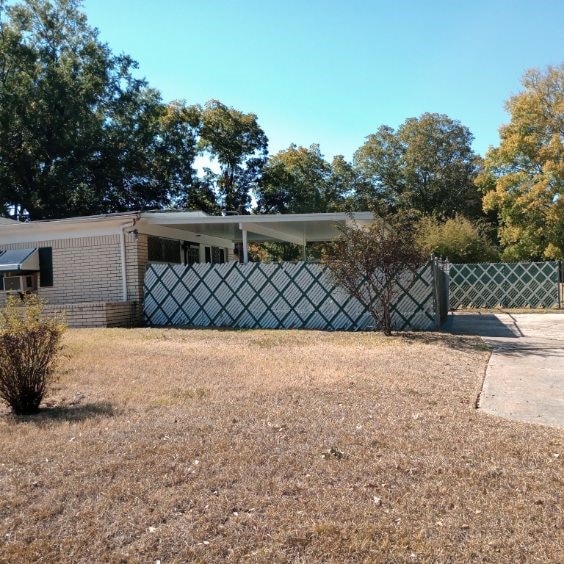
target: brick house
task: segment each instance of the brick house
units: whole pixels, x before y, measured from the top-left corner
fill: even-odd
[[[8,293],[35,292],[46,301],[48,311],[65,311],[67,323],[75,327],[94,327],[131,326],[141,323],[144,273],[147,265],[153,262],[188,264],[205,262],[220,263],[235,260],[248,261],[247,246],[249,242],[279,240],[304,245],[309,241],[328,241],[338,234],[337,225],[351,220],[351,216],[343,213],[254,216],[209,216],[202,212],[159,211],[155,212],[132,212],[22,223],[0,217],[0,304]],[[362,212],[355,214],[354,221],[370,221],[373,214]],[[237,246],[241,251],[240,256],[234,253]]]

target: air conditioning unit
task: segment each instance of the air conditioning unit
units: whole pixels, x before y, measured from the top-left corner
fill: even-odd
[[[27,293],[37,291],[37,276],[36,272],[31,274],[27,274],[14,276],[4,275],[3,282],[4,291],[10,293],[10,292],[17,293]]]

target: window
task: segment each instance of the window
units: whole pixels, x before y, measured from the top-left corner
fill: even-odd
[[[215,264],[221,264],[226,262],[226,256],[224,248],[216,247],[205,247],[205,262]]]
[[[190,264],[188,265],[196,264],[200,262],[200,249],[198,244],[184,243],[183,247],[185,251],[185,255],[184,258],[185,264]]]
[[[212,248],[212,262],[215,264],[221,264],[225,262],[225,252],[223,248],[213,247]]]
[[[181,251],[180,242],[181,241],[150,236],[148,239],[148,260],[154,262],[162,262],[179,264],[181,261]]]

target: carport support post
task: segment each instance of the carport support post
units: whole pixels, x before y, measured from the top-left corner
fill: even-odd
[[[243,263],[246,264],[248,263],[248,247],[247,230],[243,228],[242,229],[242,236],[243,256]]]

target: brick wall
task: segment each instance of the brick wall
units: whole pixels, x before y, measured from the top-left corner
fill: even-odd
[[[24,242],[2,245],[3,249],[47,247],[52,247],[53,271],[53,287],[39,287],[38,294],[50,304],[61,304],[105,301],[112,302],[122,300],[121,264],[119,234],[66,239],[51,240],[29,243]],[[128,239],[133,237],[128,235]]]
[[[143,281],[147,258],[147,236],[126,233],[125,238],[126,248],[127,302],[123,302],[120,238],[119,234],[17,243],[0,245],[2,249],[51,247],[53,264],[53,287],[39,287],[38,293],[53,311],[65,311],[70,326],[77,327],[84,326],[97,327],[140,324],[142,317]],[[0,291],[0,304],[5,303],[5,294]]]
[[[148,260],[148,236],[143,234],[136,236],[132,234],[126,234],[126,261],[127,287],[128,299],[133,300],[142,301],[143,297],[143,286],[146,267]]]
[[[127,292],[127,302],[123,302],[120,234],[84,237],[5,244],[0,244],[0,249],[51,247],[53,263],[53,287],[39,287],[38,293],[54,311],[66,310],[69,325],[74,327],[119,326],[140,325],[142,320],[143,286],[146,267],[148,263],[148,235],[132,233],[125,233]],[[232,248],[228,248],[227,260],[237,260]],[[0,305],[5,302],[5,294],[0,291]]]
[[[134,302],[116,302],[112,303],[104,302],[95,302],[91,303],[84,303],[57,305],[46,305],[43,312],[47,315],[63,315],[66,323],[69,327],[77,328],[86,327],[130,327],[135,325],[136,321],[138,305]]]

